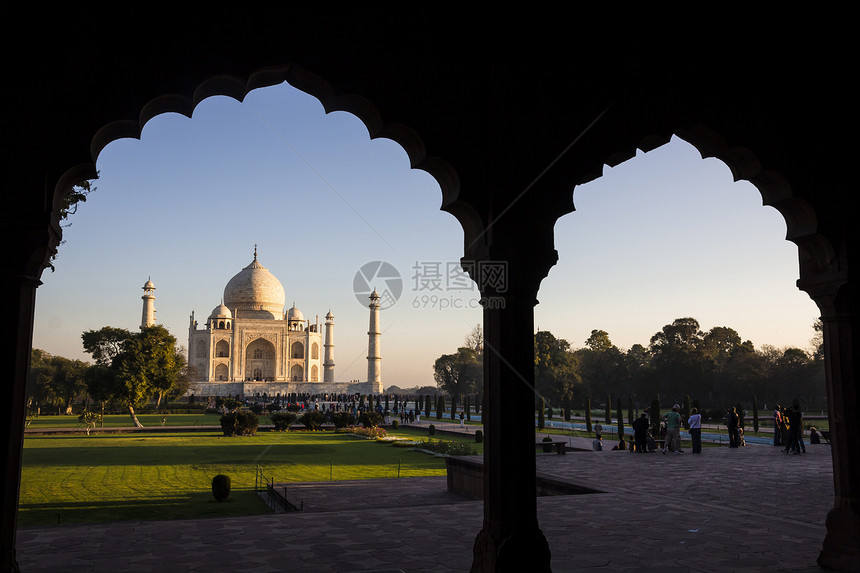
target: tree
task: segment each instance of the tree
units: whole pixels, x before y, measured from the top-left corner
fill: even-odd
[[[87,197],[90,193],[95,191],[96,187],[92,186],[91,181],[84,181],[73,186],[71,191],[64,195],[60,209],[59,215],[60,227],[65,228],[71,227],[71,223],[66,222],[69,216],[75,214],[80,203],[86,202]],[[53,248],[45,267],[54,272],[55,268],[54,263],[58,255],[57,248]],[[59,244],[64,244],[66,240],[62,239]]]
[[[478,354],[481,355],[483,351],[483,347],[484,343],[482,326],[478,323],[465,338],[465,347],[470,348]]]
[[[699,329],[699,322],[690,317],[677,319],[670,325],[664,326],[662,330],[651,337],[650,344],[650,351],[658,385],[657,391],[660,395],[677,397],[691,387],[702,388],[706,383],[706,372],[710,370],[706,366],[702,349],[703,334]]]
[[[88,384],[100,400],[113,399],[127,408],[135,426],[142,427],[135,413],[135,409],[146,403],[155,394],[159,400],[181,381],[181,374],[186,365],[184,358],[176,345],[176,339],[161,325],[142,328],[139,334],[107,327],[97,331],[86,331],[83,336],[85,349],[92,354],[100,369],[88,374]],[[110,359],[109,366],[105,364]]]
[[[31,352],[30,371],[28,379],[27,393],[28,399],[28,407],[34,407],[37,415],[41,408],[41,405],[54,399],[53,393],[50,384],[50,380],[53,374],[53,369],[51,365],[51,360],[52,356],[44,350],[34,348]]]
[[[434,362],[434,378],[439,388],[455,399],[466,393],[475,393],[481,383],[483,366],[481,359],[476,351],[467,347],[459,347],[456,353],[441,356]]]
[[[124,342],[134,336],[133,333],[125,329],[107,326],[97,330],[85,331],[82,335],[83,346],[85,351],[92,356],[97,365],[110,366],[114,358],[121,352]]]
[[[623,353],[612,343],[607,333],[602,330],[592,330],[590,337],[585,341],[586,347],[575,352],[582,381],[591,394],[604,394],[625,390],[624,386],[629,384],[629,373]]]
[[[589,349],[595,352],[601,352],[606,351],[613,347],[611,341],[607,332],[602,330],[592,330],[590,336],[585,342],[585,346]]]
[[[568,399],[572,398],[581,381],[578,373],[576,358],[570,350],[570,345],[566,340],[557,338],[548,331],[540,331],[535,334],[535,386],[537,394],[546,398],[551,403],[555,401],[561,403]]]
[[[33,349],[31,353],[31,369],[28,384],[28,399],[40,406],[44,402],[59,403],[60,408],[64,410],[66,414],[71,414],[74,401],[87,391],[85,373],[89,365],[85,362],[52,355],[40,349]]]
[[[84,376],[88,364],[79,360],[73,360],[56,356],[51,361],[53,368],[53,374],[51,382],[52,392],[61,402],[67,415],[72,413],[72,406],[75,399],[86,391],[86,384]]]
[[[591,398],[589,395],[586,400],[585,413],[586,429],[588,433],[592,432],[592,428],[591,405]]]

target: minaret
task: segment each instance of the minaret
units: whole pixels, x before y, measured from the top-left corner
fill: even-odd
[[[380,294],[374,289],[370,296],[370,316],[368,336],[369,336],[368,347],[368,373],[367,380],[370,386],[370,392],[379,393],[383,392],[381,377],[380,337],[379,324]]]
[[[330,311],[325,315],[325,325],[326,329],[324,347],[324,371],[323,382],[335,382],[334,367],[335,367],[334,356],[333,329],[334,323],[334,317]]]
[[[145,294],[141,297],[143,301],[141,328],[145,328],[155,325],[155,312],[154,302],[155,298],[154,293],[155,287],[151,280],[147,280],[147,281],[142,288]]]

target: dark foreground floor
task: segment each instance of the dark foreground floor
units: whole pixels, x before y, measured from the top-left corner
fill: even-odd
[[[566,455],[538,454],[538,471],[606,492],[595,494],[538,498],[539,523],[551,546],[553,571],[720,572],[813,571],[825,532],[824,521],[833,499],[831,454],[828,445],[808,445],[805,456],[789,456],[770,446],[749,446],[741,449],[707,448],[702,455],[633,454],[625,452],[571,452]],[[305,502],[305,512],[236,518],[159,522],[139,522],[21,529],[18,538],[18,560],[23,572],[98,572],[139,571],[163,573],[193,571],[235,571],[356,572],[401,570],[407,573],[469,571],[473,541],[482,524],[482,503],[447,493],[445,477],[292,485],[291,492]]]

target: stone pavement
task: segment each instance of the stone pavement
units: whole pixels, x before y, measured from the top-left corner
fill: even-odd
[[[829,445],[807,445],[807,455],[790,456],[771,446],[705,448],[702,455],[635,454],[624,451],[537,453],[538,471],[605,492],[585,495],[539,497],[539,523],[551,547],[553,571],[708,572],[817,572],[816,559],[825,533],[824,520],[833,500],[832,469]],[[468,572],[473,541],[482,524],[482,503],[447,493],[445,477],[430,477],[291,485],[291,493],[305,501],[305,512],[246,517],[162,522],[134,522],[20,529],[18,536],[18,559],[22,572],[104,572],[279,571],[348,573],[353,572]]]

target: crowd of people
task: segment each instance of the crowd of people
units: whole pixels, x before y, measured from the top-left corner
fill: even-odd
[[[797,402],[795,401],[791,408],[786,408],[777,404],[773,413],[774,434],[773,443],[774,446],[784,446],[783,453],[788,454],[799,455],[806,452],[802,429],[803,418]],[[814,433],[813,436],[817,437],[817,433]]]
[[[680,432],[684,427],[689,433],[692,444],[692,453],[697,454],[702,453],[702,417],[696,408],[692,408],[688,417],[684,418],[679,405],[675,404],[670,411],[660,417],[659,423],[652,423],[647,412],[643,412],[632,424],[633,436],[627,443],[622,437],[612,450],[622,449],[640,453],[656,452],[682,454]],[[806,452],[802,429],[803,423],[803,415],[796,401],[791,408],[785,408],[778,405],[774,411],[774,446],[784,446],[783,453],[799,455]],[[741,416],[736,407],[732,407],[727,410],[724,420],[728,433],[730,449],[746,446]],[[602,427],[599,423],[594,426],[595,439],[593,446],[593,450],[602,450]],[[819,434],[813,427],[810,431],[811,441],[820,442]]]

